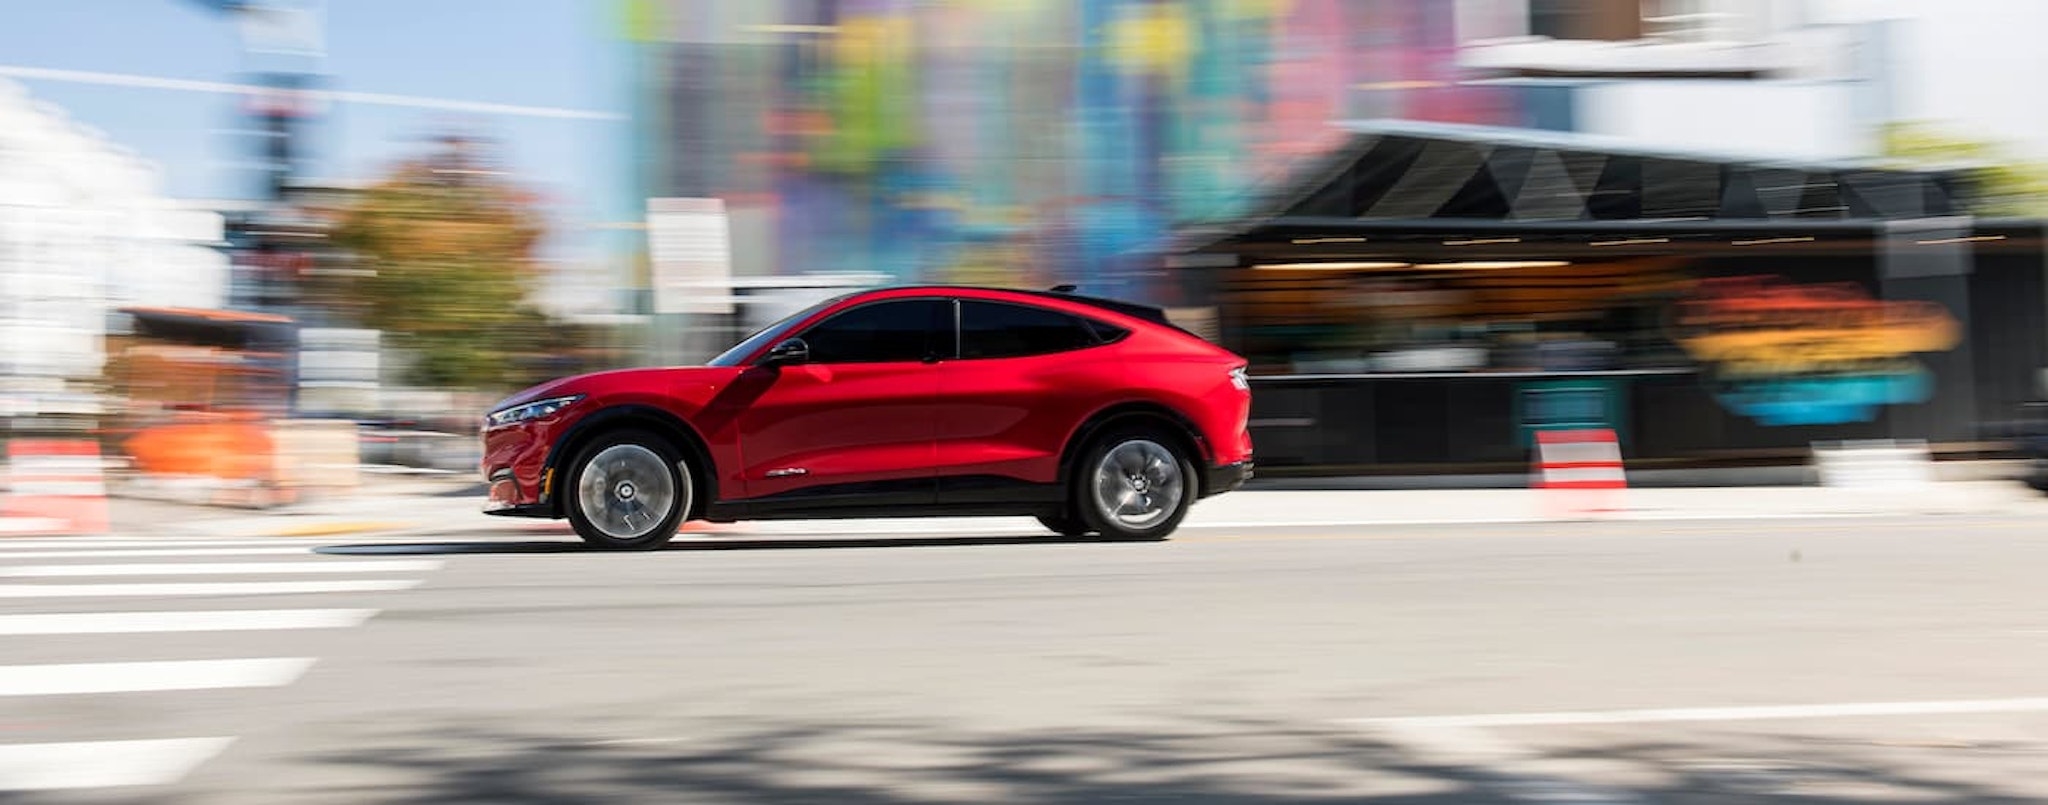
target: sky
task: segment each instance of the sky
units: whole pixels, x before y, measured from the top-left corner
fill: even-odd
[[[1901,69],[1895,98],[1900,114],[1910,119],[1939,122],[1960,135],[2003,142],[2019,157],[2048,162],[2048,105],[2040,102],[2042,81],[2048,80],[2048,49],[2040,45],[2041,32],[2048,29],[2048,0],[1812,0],[1813,20],[1824,22],[1854,22],[1889,19],[1903,21],[1894,44]]]
[[[615,41],[610,38],[609,4],[598,0],[327,0],[325,59],[320,65],[329,89],[622,114],[629,88]],[[550,257],[574,259],[590,251],[589,224],[635,216],[618,191],[624,168],[625,125],[615,120],[463,113],[362,103],[332,105],[313,131],[308,176],[364,180],[420,146],[420,139],[455,126],[496,139],[509,174],[542,194],[557,225],[547,250]],[[0,67],[50,68],[217,82],[244,82],[242,45],[235,24],[199,0],[0,0]],[[235,98],[222,94],[16,78],[34,97],[54,104],[160,167],[167,195],[195,200],[244,196],[232,163],[242,158],[228,132],[237,123]]]
[[[610,0],[327,0],[326,72],[331,89],[623,114],[629,90],[623,55],[613,39]],[[1901,30],[1900,111],[1909,117],[1949,122],[1965,133],[2005,140],[2026,157],[2048,161],[2048,107],[2028,94],[2048,73],[2048,50],[2034,41],[2048,25],[2048,0],[1803,0],[1813,21],[1843,22],[1890,18],[1909,20]],[[419,139],[457,123],[497,138],[512,176],[544,193],[557,226],[545,252],[556,259],[593,259],[600,241],[589,225],[639,217],[620,189],[626,170],[626,130],[619,121],[500,115],[457,115],[433,110],[355,103],[335,106],[315,131],[312,176],[363,180],[419,144]],[[242,53],[235,26],[203,0],[0,0],[0,67],[54,68],[221,82],[241,81]],[[219,94],[19,79],[31,92],[159,165],[168,194],[184,198],[233,197],[241,177],[229,169],[239,157],[226,131],[235,122],[233,97]]]

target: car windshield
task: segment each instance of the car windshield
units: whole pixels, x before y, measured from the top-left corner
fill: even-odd
[[[855,294],[843,294],[822,301],[764,327],[708,362],[708,366],[727,367],[740,365],[747,357],[766,345],[782,338],[797,326],[818,312]]]

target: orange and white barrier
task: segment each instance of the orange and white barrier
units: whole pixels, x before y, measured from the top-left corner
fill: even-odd
[[[1627,485],[1624,465],[1616,434],[1607,429],[1542,431],[1537,434],[1537,469],[1536,488],[1546,491],[1546,502],[1554,513],[1572,514],[1619,511]]]
[[[8,491],[0,505],[0,514],[16,522],[41,524],[31,530],[39,533],[104,534],[110,527],[104,464],[97,442],[89,440],[25,439],[11,441],[8,447]]]

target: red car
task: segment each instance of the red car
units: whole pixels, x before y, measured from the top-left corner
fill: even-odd
[[[1194,500],[1240,487],[1252,471],[1246,360],[1171,324],[1160,309],[1067,293],[953,287],[902,287],[853,293],[823,302],[757,332],[704,366],[617,370],[571,377],[533,387],[498,404],[482,426],[490,514],[569,519],[584,541],[606,548],[651,548],[669,541],[683,521],[908,516],[1034,516],[1058,534],[1139,540],[1164,538],[1178,526]]]

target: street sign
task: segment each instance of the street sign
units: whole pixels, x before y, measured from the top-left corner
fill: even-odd
[[[732,273],[728,215],[722,198],[651,198],[647,205],[647,224],[655,313],[660,314],[692,313],[727,314],[733,311],[731,284]]]

